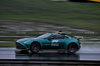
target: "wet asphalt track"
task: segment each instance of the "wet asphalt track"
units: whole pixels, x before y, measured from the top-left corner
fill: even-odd
[[[87,51],[80,49],[82,50],[78,51],[74,54],[70,55],[66,53],[64,53],[61,51],[49,51],[51,50],[47,51],[49,50],[41,51],[40,52],[36,54],[32,54],[29,50],[29,52],[19,52],[21,51],[14,49],[16,48],[0,48],[0,59],[12,59],[16,60],[14,59],[20,60],[18,59],[25,60],[31,60],[29,59],[34,60],[77,60],[86,61],[84,60],[89,61],[100,61],[100,51]]]
[[[0,59],[8,59],[17,60],[15,59],[21,60],[19,59],[24,60],[71,60],[86,61],[100,61],[100,36],[87,36],[89,37],[85,36],[87,37],[83,36],[85,37],[81,40],[82,45],[81,43],[81,47],[80,50],[75,53],[76,54],[70,55],[66,53],[61,52],[63,51],[52,51],[54,50],[50,51],[46,50],[44,51],[40,51],[40,52],[36,54],[32,54],[29,50],[29,52],[19,52],[21,51],[14,49],[16,48],[0,48]]]

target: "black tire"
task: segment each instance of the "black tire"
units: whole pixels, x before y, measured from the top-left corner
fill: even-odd
[[[33,43],[30,48],[31,52],[34,53],[38,53],[40,49],[40,47],[39,43]]]
[[[28,50],[21,50],[21,53],[24,54],[28,54]]]
[[[70,54],[74,54],[77,50],[78,48],[76,44],[69,44],[68,48],[67,49],[67,53]]]

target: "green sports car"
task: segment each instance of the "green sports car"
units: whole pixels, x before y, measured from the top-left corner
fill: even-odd
[[[39,50],[54,49],[54,50],[59,49],[63,49],[65,51],[66,49],[67,53],[74,53],[80,49],[80,40],[79,39],[81,38],[72,37],[62,34],[51,33],[47,33],[45,34],[44,34],[35,38],[23,38],[16,41],[16,48],[22,50],[29,50],[33,53],[35,53],[39,52]]]

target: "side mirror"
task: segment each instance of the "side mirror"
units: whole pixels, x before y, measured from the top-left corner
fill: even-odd
[[[51,40],[55,38],[53,37],[47,39],[51,41]]]

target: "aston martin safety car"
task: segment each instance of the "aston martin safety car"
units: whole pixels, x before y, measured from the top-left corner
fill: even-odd
[[[25,50],[29,50],[33,53],[37,53],[41,50],[51,49],[49,50],[53,49],[55,50],[59,49],[62,49],[66,51],[68,52],[66,53],[74,53],[80,49],[81,45],[80,40],[79,39],[81,38],[76,37],[72,37],[67,35],[61,34],[51,33],[48,33],[41,35],[35,38],[23,38],[16,41],[16,49]]]

